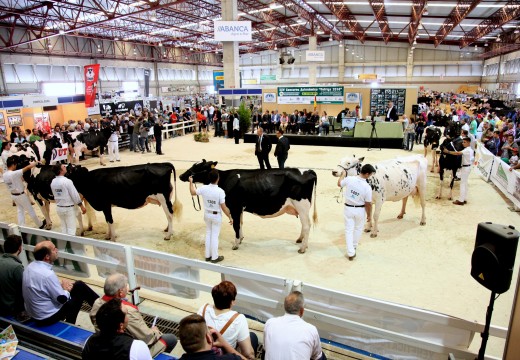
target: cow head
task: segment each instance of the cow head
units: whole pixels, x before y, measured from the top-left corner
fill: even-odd
[[[208,176],[209,172],[214,168],[215,168],[218,162],[211,161],[207,161],[203,158],[202,162],[195,163],[192,167],[185,172],[179,176],[179,179],[184,182],[188,181],[190,176],[193,176],[193,181],[195,182],[207,184],[209,183]]]
[[[332,171],[332,175],[336,177],[340,177],[342,172],[346,171],[348,176],[356,175],[360,173],[361,168],[364,157],[357,158],[354,154],[352,157],[346,157],[341,159],[340,163],[336,169]]]

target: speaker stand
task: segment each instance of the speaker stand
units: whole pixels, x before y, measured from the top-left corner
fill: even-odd
[[[485,352],[486,347],[489,336],[489,330],[491,323],[491,318],[494,304],[496,297],[495,298],[496,292],[492,291],[490,299],[490,302],[487,309],[486,318],[486,322],[484,330],[481,335],[482,339],[481,347],[480,347],[477,360],[484,360]]]

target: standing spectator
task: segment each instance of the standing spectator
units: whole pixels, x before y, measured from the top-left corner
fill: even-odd
[[[197,120],[199,124],[199,132],[201,132],[203,130],[207,131],[206,130],[207,125],[206,122],[206,116],[204,116],[200,110],[197,110],[196,115]]]
[[[164,128],[161,119],[157,119],[154,125],[153,132],[154,130],[154,136],[156,144],[156,154],[159,155],[164,155],[162,152],[162,131]]]
[[[397,110],[392,101],[389,101],[387,108],[387,111],[385,121],[389,122],[390,121],[397,121],[398,119],[398,117]]]
[[[263,134],[263,128],[259,127],[257,131],[258,137],[255,148],[255,154],[257,157],[261,169],[272,169],[269,161],[269,155],[272,146],[271,142],[269,138]],[[265,167],[263,166],[265,162]]]
[[[407,138],[407,134],[406,130],[408,126],[410,121],[406,114],[404,114],[402,118],[397,121],[400,122],[401,122],[403,127],[403,143],[402,145],[404,150],[407,150],[408,146]]]
[[[7,186],[13,201],[17,205],[18,221],[18,225],[25,226],[25,210],[27,212],[34,222],[41,230],[46,226],[46,220],[40,221],[38,218],[32,206],[29,198],[25,192],[25,187],[23,183],[23,173],[30,170],[36,166],[38,162],[33,162],[21,169],[16,170],[18,159],[15,157],[9,157],[7,160],[7,170],[3,176],[4,181]]]
[[[52,269],[53,264],[58,258],[58,250],[51,241],[45,240],[36,245],[33,253],[35,260],[29,264],[23,275],[23,294],[26,311],[35,321],[37,325],[44,326],[52,324],[64,319],[67,323],[75,324],[79,312],[82,305],[83,301],[87,301],[91,307],[99,296],[82,281],[71,282],[71,281],[64,279],[60,282],[58,278]]]
[[[322,352],[319,334],[315,326],[305,322],[302,318],[304,311],[304,298],[302,293],[298,291],[292,291],[285,299],[284,303],[285,315],[270,319],[265,323],[264,334],[265,360],[326,360],[326,355]]]
[[[0,157],[2,161],[2,174],[5,174],[7,171],[7,160],[10,155],[11,143],[9,142],[2,142],[0,154]]]
[[[482,139],[484,140],[482,141],[488,140],[485,142],[485,146],[493,155],[497,156],[500,149],[500,139],[499,137],[500,133],[497,129],[493,132],[493,136],[491,139],[487,140],[487,136],[483,135]]]
[[[147,153],[152,151],[149,148],[148,141],[148,137],[150,129],[150,124],[147,117],[145,115],[144,120],[140,126],[139,133],[139,138],[141,149],[141,153],[144,154],[146,148]]]
[[[471,171],[474,159],[474,153],[470,146],[472,140],[468,137],[463,138],[463,143],[464,149],[461,151],[450,151],[444,148],[444,153],[452,155],[462,156],[462,167],[460,173],[460,190],[459,199],[453,202],[453,204],[458,205],[463,205],[467,203],[466,199],[468,191],[468,181],[469,175]]]
[[[22,250],[22,238],[17,235],[8,235],[3,245],[4,253],[0,258],[0,278],[1,290],[2,290],[0,298],[0,316],[15,316],[24,311],[23,297],[22,292],[22,284],[24,268],[19,258],[19,256]]]
[[[192,314],[182,319],[180,323],[179,334],[181,345],[186,353],[181,356],[180,360],[247,360],[229,345],[219,332],[214,329],[209,329],[203,317],[196,314]],[[220,355],[213,351],[214,347],[223,350],[224,354]]]
[[[38,133],[37,132],[36,128],[35,130],[34,128],[31,133],[31,130],[30,129],[26,129],[25,132],[24,140],[28,142],[30,142],[31,136],[33,136],[32,133]]]
[[[224,260],[224,256],[218,256],[218,239],[220,231],[222,219],[222,211],[228,216],[231,225],[234,223],[229,210],[225,203],[225,191],[218,186],[219,177],[218,170],[212,169],[209,173],[209,178],[210,184],[196,189],[193,184],[193,177],[189,176],[190,188],[190,192],[192,196],[199,195],[203,196],[204,208],[204,220],[206,224],[205,256],[205,260],[213,263],[217,263]]]
[[[417,116],[416,120],[415,129],[415,143],[418,144],[422,144],[422,139],[424,131],[425,125],[425,121],[423,117],[421,116]],[[413,144],[412,147],[413,149]]]
[[[61,222],[61,232],[65,234],[72,235],[76,235],[76,204],[80,207],[82,214],[86,214],[86,209],[74,185],[71,180],[65,177],[67,169],[65,164],[55,164],[52,169],[56,176],[52,181],[50,186],[58,209],[56,210]]]
[[[125,300],[129,290],[128,280],[126,276],[119,273],[115,273],[106,278],[104,286],[104,296],[96,300],[89,314],[91,321],[98,332],[100,327],[96,319],[101,307],[106,303],[114,299],[120,300],[123,311],[128,314],[128,320],[125,332],[137,340],[141,340],[148,346],[150,354],[154,357],[160,353],[165,352],[171,352],[177,343],[177,339],[175,335],[171,334],[164,334],[155,326],[151,328],[145,322],[137,306]]]
[[[234,306],[237,293],[237,289],[233,283],[229,281],[223,281],[212,288],[211,294],[213,299],[214,305],[205,304],[199,309],[198,314],[202,316],[206,322],[209,328],[217,330],[229,344],[233,349],[237,349],[246,359],[254,360],[258,346],[258,339],[255,333],[249,331],[247,320],[244,315],[230,309]]]
[[[477,131],[478,127],[477,120],[472,116],[471,118],[470,116],[469,133],[477,137]]]
[[[144,122],[141,116],[134,122],[134,127],[132,135],[132,139],[134,142],[134,151],[137,152],[138,152],[141,147],[139,137],[140,131],[139,131],[141,126]]]
[[[208,109],[209,119],[209,125],[212,126],[214,125],[214,122],[215,108],[212,103],[209,107]]]
[[[375,168],[371,164],[367,164],[362,167],[361,172],[358,176],[348,176],[344,170],[338,180],[338,187],[342,188],[345,187],[344,196],[345,206],[344,210],[345,228],[345,233],[347,249],[347,256],[351,262],[356,256],[356,251],[365,222],[364,214],[366,213],[368,222],[370,219],[372,204],[372,189],[366,180],[376,172]]]
[[[409,123],[404,132],[406,138],[406,142],[407,146],[404,150],[413,151],[415,132],[416,134],[416,125],[414,119],[410,119]]]
[[[148,348],[144,342],[140,340],[136,340],[125,332],[129,320],[127,314],[122,307],[120,299],[112,299],[100,307],[96,317],[96,323],[98,324],[100,331],[88,338],[81,355],[83,360],[102,360],[106,359],[117,360],[153,360]]]
[[[117,125],[119,121],[118,119],[114,124],[109,125],[109,126],[111,130],[111,134],[108,140],[107,147],[108,145],[109,161],[113,163],[115,159],[118,163],[120,161],[119,148],[118,142],[120,130],[120,126]]]
[[[217,107],[215,110],[214,117],[215,131],[215,135],[213,136],[217,137],[222,136],[222,113],[220,109],[220,108]]]
[[[18,142],[16,141],[18,138],[18,131],[19,127],[16,126],[12,128],[12,131],[10,135],[10,142],[13,143]]]
[[[288,152],[290,148],[290,146],[288,138],[284,137],[284,133],[282,129],[279,129],[276,134],[278,141],[276,145],[274,154],[277,159],[278,163],[280,169],[284,169],[284,164],[288,157]]]
[[[235,143],[235,144],[239,144],[240,130],[240,124],[239,117],[237,116],[233,116],[233,135]]]

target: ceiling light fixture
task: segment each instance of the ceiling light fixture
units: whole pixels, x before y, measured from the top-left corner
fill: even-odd
[[[343,45],[341,41],[339,44],[339,47],[343,47]]]
[[[332,35],[330,35],[329,40],[331,43],[333,40],[333,39]]]
[[[516,34],[520,33],[520,29],[518,27],[514,30],[514,34]]]
[[[488,47],[488,43],[485,43],[484,46],[487,47]]]
[[[274,50],[277,50],[277,45],[275,43]]]
[[[163,45],[162,42],[159,42],[158,45],[160,47],[164,46]]]
[[[65,34],[65,30],[61,29],[59,31],[60,36],[61,35]]]
[[[478,49],[478,48],[476,44],[475,43],[474,50],[477,51]]]
[[[120,38],[116,37],[115,36],[114,41],[119,41],[119,39]]]

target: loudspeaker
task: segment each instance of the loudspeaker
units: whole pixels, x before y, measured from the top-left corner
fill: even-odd
[[[511,283],[516,254],[520,233],[511,225],[507,226],[486,222],[478,224],[475,245],[471,261],[471,276],[482,285],[490,290],[499,294],[505,292],[509,289]]]
[[[412,115],[417,115],[419,110],[419,106],[417,105],[412,105]]]

